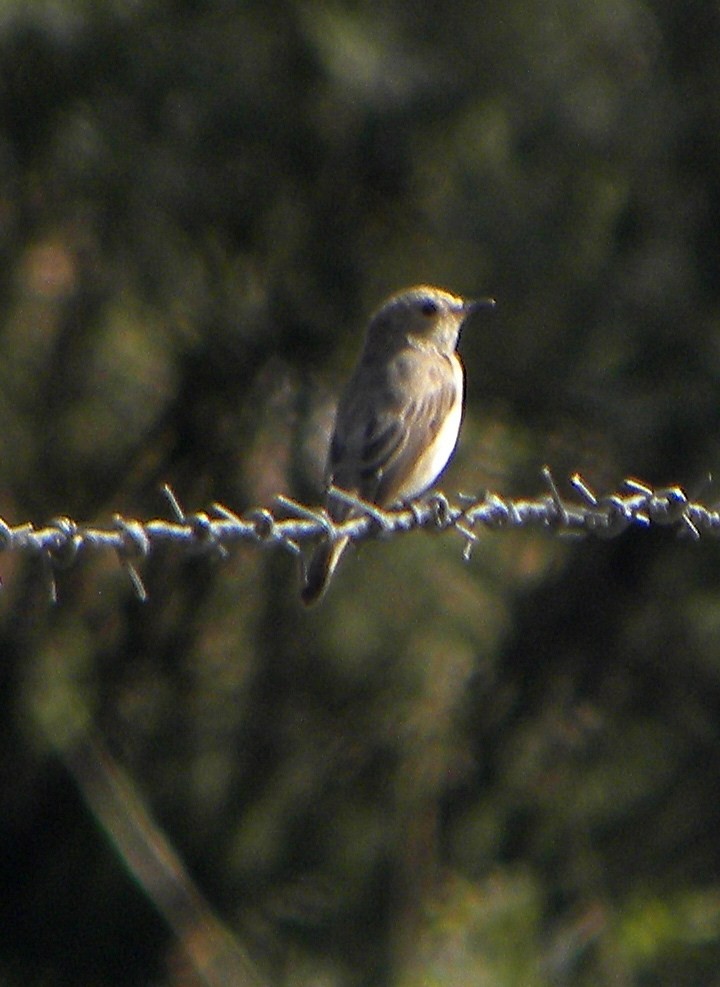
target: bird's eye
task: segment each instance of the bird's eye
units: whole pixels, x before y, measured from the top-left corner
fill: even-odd
[[[421,307],[421,311],[424,316],[429,317],[436,315],[438,311],[438,305],[433,299],[427,299],[422,302]]]

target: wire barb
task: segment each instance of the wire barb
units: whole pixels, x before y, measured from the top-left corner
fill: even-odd
[[[550,489],[552,501],[557,512],[558,518],[558,523],[562,526],[567,526],[568,522],[568,512],[564,504],[549,467],[546,464],[541,471],[544,479]]]
[[[533,499],[511,499],[489,491],[477,495],[459,494],[455,504],[439,493],[385,511],[333,486],[328,494],[350,508],[346,521],[334,522],[324,508],[309,507],[281,494],[274,499],[273,508],[258,507],[241,516],[222,504],[213,503],[209,512],[186,513],[168,484],[162,487],[174,519],[153,519],[146,522],[116,514],[109,527],[83,525],[64,515],[39,528],[28,522],[13,526],[0,517],[0,552],[29,553],[41,561],[51,601],[57,601],[56,573],[76,563],[81,552],[113,550],[129,577],[137,598],[144,602],[148,595],[137,567],[161,544],[171,542],[182,551],[224,559],[234,544],[241,542],[263,547],[281,547],[303,562],[303,546],[320,540],[345,538],[356,543],[379,536],[388,537],[419,529],[456,530],[463,540],[463,558],[468,559],[479,539],[478,529],[532,528],[567,535],[593,535],[602,539],[615,538],[631,527],[673,528],[697,541],[704,537],[720,537],[720,510],[707,506],[677,484],[656,488],[631,476],[625,480],[618,491],[600,497],[578,472],[569,477],[570,486],[578,494],[578,500],[563,500],[549,467],[544,467],[541,475],[550,492]],[[709,479],[703,481],[705,493]]]
[[[139,602],[147,602],[148,595],[141,577],[133,562],[133,558],[145,558],[150,554],[151,543],[147,533],[141,522],[133,519],[126,519],[117,513],[113,519],[115,527],[122,538],[116,547],[116,551],[121,564],[128,575]]]
[[[185,522],[185,514],[181,507],[179,502],[169,484],[165,483],[162,487],[162,492],[167,500],[176,520],[181,524]]]
[[[356,496],[340,488],[331,485],[328,489],[328,496],[337,499],[372,519],[380,528],[384,532],[392,530],[392,525],[388,518],[388,512],[381,510],[377,506],[362,500]]]

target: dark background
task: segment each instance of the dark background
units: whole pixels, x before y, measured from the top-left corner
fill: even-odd
[[[498,310],[469,324],[460,345],[468,373],[468,409],[460,448],[441,488],[523,495],[540,492],[543,462],[561,479],[577,469],[603,493],[631,474],[655,484],[677,482],[713,501],[706,477],[720,463],[720,13],[706,0],[581,0],[456,2],[5,2],[0,8],[0,514],[13,524],[66,514],[85,522],[168,514],[158,488],[167,481],[188,510],[220,501],[241,512],[284,493],[315,504],[334,398],[356,355],[368,313],[391,291],[420,281],[498,298]],[[419,535],[371,545],[345,563],[321,608],[306,613],[298,603],[298,571],[289,555],[245,547],[222,564],[163,551],[142,567],[150,602],[140,605],[115,559],[85,556],[58,577],[59,604],[51,608],[41,563],[0,555],[0,985],[196,985],[182,948],[94,819],[66,756],[94,730],[159,823],[208,902],[271,985],[354,987],[472,984],[499,987],[709,987],[720,984],[720,578],[717,545],[661,530],[579,543],[525,532],[485,534],[467,565],[456,535]]]

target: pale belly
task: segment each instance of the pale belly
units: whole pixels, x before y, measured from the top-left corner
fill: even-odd
[[[456,446],[461,423],[463,406],[462,393],[462,371],[459,375],[458,399],[447,415],[434,440],[419,458],[415,467],[397,494],[397,500],[409,500],[420,495],[432,485],[447,464]]]

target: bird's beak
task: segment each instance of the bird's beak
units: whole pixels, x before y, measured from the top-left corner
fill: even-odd
[[[490,297],[471,300],[464,302],[463,309],[465,317],[481,310],[494,309],[496,305],[495,299]]]

